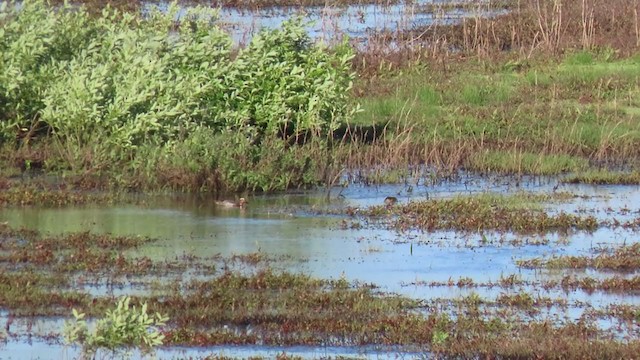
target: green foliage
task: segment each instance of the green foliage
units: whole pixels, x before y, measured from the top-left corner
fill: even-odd
[[[432,344],[435,345],[444,345],[448,339],[449,335],[448,333],[440,330],[435,330],[433,333],[432,340]]]
[[[330,52],[312,44],[301,24],[301,19],[285,22],[280,30],[264,31],[256,36],[247,48],[240,52],[228,77],[227,85],[230,90],[226,106],[234,111],[232,125],[239,127],[249,125],[270,133],[281,131],[297,133],[307,131],[322,134],[335,130],[339,122],[349,120],[351,113],[348,108],[348,93],[352,85],[353,76],[350,72],[350,61],[353,56],[350,49],[345,43]]]
[[[136,347],[145,352],[150,352],[153,347],[162,345],[164,336],[157,327],[164,326],[168,318],[157,313],[151,316],[147,312],[147,304],[145,303],[139,308],[130,305],[131,298],[124,296],[117,301],[115,309],[106,311],[105,317],[97,321],[94,330],[90,331],[84,315],[73,308],[74,322],[65,322],[64,334],[67,344],[76,344],[81,345],[83,357],[91,358],[102,349],[109,351],[115,356],[124,355],[126,348]]]
[[[137,178],[159,178],[166,186],[180,190],[195,186],[206,192],[236,192],[245,190],[260,191],[270,191],[317,185],[319,179],[315,173],[317,157],[328,150],[324,141],[314,140],[304,145],[289,145],[274,135],[267,136],[258,144],[253,142],[250,135],[237,131],[225,130],[217,134],[211,129],[203,126],[189,134],[183,141],[173,141],[166,144],[160,150],[144,149],[134,161],[135,166],[142,172]],[[184,174],[192,176],[188,180]]]
[[[355,75],[349,71],[353,53],[346,42],[332,50],[313,43],[305,31],[301,18],[284,22],[281,29],[263,31],[253,39],[246,49],[233,50],[231,38],[216,25],[217,12],[209,8],[195,7],[185,15],[176,30],[174,22],[179,8],[174,4],[165,12],[156,11],[146,18],[108,8],[94,19],[82,8],[66,6],[53,10],[41,0],[26,0],[19,8],[12,2],[4,4],[0,13],[0,100],[0,134],[6,140],[14,137],[17,130],[38,125],[49,130],[64,167],[77,172],[84,171],[133,170],[154,168],[157,164],[145,163],[145,158],[159,160],[159,156],[145,157],[155,151],[165,155],[178,152],[194,154],[191,150],[178,149],[184,142],[187,147],[195,146],[189,138],[196,132],[204,131],[219,140],[218,134],[231,134],[229,142],[223,142],[208,152],[237,146],[255,148],[268,139],[309,136],[326,140],[339,123],[349,121],[353,114],[347,97]],[[206,158],[189,158],[190,168],[199,163],[218,166],[209,153],[195,150]],[[283,142],[271,148],[288,152],[290,142]],[[247,187],[263,187],[262,182],[246,179]],[[253,168],[261,178],[273,175]],[[278,187],[291,185],[289,181],[280,179]],[[282,154],[285,167],[289,155]],[[210,167],[209,172],[221,171]]]
[[[83,10],[68,11],[68,6],[58,13],[48,9],[39,1],[24,1],[19,8],[15,2],[1,2],[0,7],[0,140],[6,139],[20,129],[31,127],[38,117],[39,112],[44,108],[43,93],[53,79],[55,64],[69,59],[87,45],[90,38],[97,29],[91,25]]]
[[[436,347],[440,347],[444,346],[449,338],[449,329],[451,328],[452,322],[447,314],[442,314],[435,317],[435,322],[433,331],[431,341],[432,346]]]
[[[546,175],[581,170],[588,167],[588,162],[584,159],[561,154],[538,154],[514,151],[484,151],[471,155],[466,164],[467,168],[477,171],[487,172],[510,173],[524,173]]]

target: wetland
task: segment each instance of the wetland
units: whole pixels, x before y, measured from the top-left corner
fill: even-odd
[[[315,1],[137,2],[53,2],[0,0],[0,353],[4,359],[119,358],[204,359],[555,358],[635,358],[640,351],[640,183],[638,172],[640,133],[640,78],[638,17],[640,2],[619,0],[462,2],[444,1],[365,1],[328,3]],[[104,326],[111,328],[96,338],[90,332]],[[116,330],[124,320],[135,323],[126,330]]]
[[[328,200],[325,191],[250,196],[247,209],[218,207],[211,197],[199,195],[139,196],[128,202],[53,206],[8,206],[1,210],[2,225],[3,347],[7,354],[29,353],[32,358],[50,359],[78,355],[77,348],[61,343],[60,332],[72,309],[97,317],[125,294],[170,318],[163,330],[164,345],[155,351],[160,358],[272,358],[278,356],[296,358],[465,357],[485,353],[500,356],[556,356],[558,350],[578,359],[595,353],[603,357],[625,357],[638,351],[639,298],[637,228],[640,212],[640,187],[561,184],[557,177],[524,177],[517,188],[503,177],[460,174],[458,179],[414,186],[409,193],[406,185],[352,186],[336,189]],[[419,219],[424,209],[440,215],[429,221],[440,225],[425,227]],[[492,221],[469,224],[467,205],[478,209],[477,218]],[[399,199],[392,209],[382,205],[387,194],[395,194]],[[527,217],[531,226],[522,227],[519,216]],[[554,219],[570,217],[572,221],[556,224]],[[531,212],[548,214],[542,219]]]

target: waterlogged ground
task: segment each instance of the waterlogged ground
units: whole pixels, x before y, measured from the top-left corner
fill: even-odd
[[[221,265],[243,274],[249,264],[280,271],[374,288],[376,294],[398,294],[415,300],[420,313],[429,314],[437,310],[445,324],[466,321],[469,312],[477,311],[484,317],[562,327],[588,324],[584,329],[598,329],[600,338],[624,342],[640,336],[640,289],[637,270],[640,262],[639,234],[640,186],[603,186],[562,184],[557,178],[529,178],[479,177],[462,174],[456,181],[433,184],[417,183],[393,186],[351,186],[333,189],[331,193],[319,192],[250,197],[247,210],[219,208],[210,198],[178,196],[136,199],[133,205],[65,207],[61,208],[7,207],[0,210],[0,221],[15,229],[23,227],[51,235],[86,231],[117,236],[140,236],[158,239],[120,250],[123,255],[151,262],[187,262],[191,259],[229,259]],[[287,347],[272,338],[229,347],[218,340],[164,348],[158,354],[161,358],[200,357],[212,354],[244,358],[251,356],[273,357],[281,353],[308,358],[349,356],[369,358],[392,357],[417,358],[430,355],[428,345],[449,344],[444,330],[412,346],[396,346],[393,341],[327,340],[324,346],[292,339]],[[77,356],[77,349],[65,347],[58,342],[64,316],[16,316],[6,309],[2,314],[4,344],[0,348],[4,358],[56,359]],[[96,297],[148,294],[150,278],[163,278],[137,264],[125,268],[133,274],[112,282],[76,279],[74,288]],[[203,279],[215,270],[204,268],[178,275],[185,278]],[[528,225],[540,220],[537,214],[544,214],[544,230],[530,231]],[[385,196],[397,196],[398,204],[392,208],[382,206]],[[490,219],[473,219],[475,213]],[[411,207],[420,204],[425,213]],[[447,331],[460,331],[460,324]],[[510,227],[495,231],[497,225]],[[240,344],[237,336],[231,343]],[[465,206],[472,207],[467,215]]]
[[[479,4],[475,7],[461,5],[451,1],[437,2],[430,0],[410,1],[412,2],[369,3],[345,5],[305,6],[268,6],[247,8],[223,7],[219,9],[219,24],[232,35],[235,42],[239,44],[247,44],[253,36],[263,29],[273,29],[278,27],[285,21],[293,17],[302,17],[307,23],[307,30],[311,38],[329,43],[340,41],[345,35],[366,45],[366,39],[378,33],[393,33],[431,26],[448,25],[457,22],[466,17],[484,17],[499,12],[485,4]],[[158,9],[165,11],[168,7],[168,2],[151,2],[142,7],[144,13]],[[184,4],[176,16],[183,19],[191,7]]]

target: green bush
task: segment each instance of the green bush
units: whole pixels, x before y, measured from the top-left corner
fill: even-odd
[[[159,331],[159,327],[164,326],[169,319],[157,313],[150,316],[147,312],[147,303],[142,304],[140,308],[130,305],[131,297],[122,297],[117,301],[115,309],[106,311],[105,317],[97,321],[94,328],[90,330],[83,314],[73,309],[74,321],[65,323],[64,331],[65,341],[69,344],[76,344],[81,346],[82,358],[94,358],[98,351],[105,350],[111,353],[113,357],[124,358],[130,348],[137,348],[146,353],[150,353],[154,347],[162,345],[165,336]]]
[[[93,17],[82,8],[67,6],[54,10],[40,0],[25,0],[19,8],[13,2],[3,3],[0,13],[0,90],[0,136],[6,141],[13,138],[20,128],[46,128],[61,161],[54,162],[74,171],[132,171],[153,168],[156,164],[143,162],[161,159],[148,153],[162,153],[164,157],[187,152],[196,157],[189,159],[190,167],[221,166],[209,157],[199,158],[200,151],[179,150],[181,146],[191,147],[195,132],[204,131],[214,137],[220,134],[234,134],[212,151],[222,151],[226,147],[237,147],[239,141],[246,147],[259,147],[264,142],[280,138],[283,143],[271,144],[271,151],[283,151],[282,164],[288,163],[289,137],[327,139],[339,123],[349,121],[355,111],[349,106],[348,93],[354,77],[350,70],[351,48],[345,43],[332,49],[313,43],[305,31],[301,19],[293,19],[284,23],[280,29],[262,31],[245,49],[233,50],[231,38],[216,25],[216,11],[205,8],[193,8],[175,25],[178,8],[174,3],[167,12],[154,11],[146,18],[108,8],[99,16]],[[244,172],[246,188],[264,188],[264,180],[250,180],[272,175],[257,168],[233,168]],[[268,154],[256,148],[251,150],[257,157]],[[206,169],[210,172],[228,171],[225,167]],[[285,180],[279,180],[283,187],[297,185]],[[301,168],[307,168],[308,161],[301,161]],[[253,159],[252,164],[261,164],[260,159]]]
[[[29,128],[35,125],[42,111],[45,107],[43,94],[48,85],[54,81],[56,63],[69,60],[87,46],[96,29],[91,24],[87,16],[82,12],[61,11],[56,13],[44,6],[42,2],[24,1],[20,10],[16,10],[15,2],[0,2],[0,140],[10,138],[21,128]]]
[[[313,141],[304,145],[287,145],[280,137],[272,136],[265,137],[259,145],[252,142],[250,138],[241,132],[227,130],[217,133],[206,127],[202,127],[193,132],[182,141],[173,141],[160,148],[148,147],[139,151],[131,166],[137,173],[133,175],[133,179],[149,179],[156,182],[142,186],[149,188],[165,187],[180,190],[196,189],[205,192],[237,192],[246,190],[257,191],[272,191],[300,187],[310,187],[318,184],[322,174],[318,171],[326,162],[318,163],[318,158],[328,150],[324,141]]]

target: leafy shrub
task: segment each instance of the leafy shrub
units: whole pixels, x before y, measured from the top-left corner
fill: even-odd
[[[273,188],[260,178],[272,178],[272,172],[263,173],[259,166],[263,155],[274,156],[273,151],[282,152],[278,161],[284,168],[297,161],[287,137],[327,139],[339,123],[350,119],[354,111],[349,105],[348,94],[354,75],[350,70],[351,50],[346,43],[331,50],[313,42],[305,32],[301,19],[293,19],[284,23],[280,29],[263,31],[244,49],[234,50],[229,36],[216,26],[216,11],[205,8],[195,8],[183,15],[177,28],[174,20],[180,12],[174,3],[167,12],[154,11],[145,18],[111,9],[94,18],[82,8],[63,6],[57,10],[47,7],[42,0],[25,0],[17,7],[14,2],[4,2],[0,11],[0,97],[0,134],[5,141],[13,137],[18,129],[45,126],[65,167],[77,171],[135,171],[153,168],[161,156],[146,156],[153,153],[169,156],[190,152],[189,167],[205,167],[206,172],[244,171],[244,174],[222,174],[222,178],[244,177],[245,188]],[[193,147],[194,133],[203,131],[218,142],[222,133],[229,140],[208,151],[179,150],[181,146]],[[245,149],[255,154],[247,167],[225,167],[220,156],[209,153],[228,151],[246,155]],[[278,187],[295,185],[293,180],[280,179]],[[309,169],[308,160],[301,160],[299,169]],[[263,142],[269,142],[270,151],[260,151]],[[272,143],[278,138],[287,142]]]
[[[96,353],[102,349],[109,351],[115,356],[122,356],[128,348],[138,348],[144,352],[151,352],[152,348],[162,345],[164,336],[157,327],[164,326],[168,318],[157,313],[151,316],[147,314],[147,304],[145,303],[139,308],[130,305],[131,297],[122,297],[117,301],[115,309],[106,311],[104,318],[98,320],[93,331],[89,330],[84,314],[73,309],[75,322],[65,322],[64,334],[67,344],[77,344],[81,346],[83,358],[93,358]]]
[[[41,1],[24,1],[19,8],[14,2],[0,2],[0,140],[9,138],[21,128],[30,128],[35,124],[45,106],[43,92],[53,80],[55,63],[68,60],[85,48],[96,30],[82,10],[75,12],[67,11],[55,12],[46,8]]]
[[[191,133],[182,141],[173,141],[160,148],[155,149],[148,147],[138,152],[131,165],[139,173],[133,176],[137,179],[153,179],[156,183],[140,185],[153,188],[163,187],[177,190],[196,189],[206,192],[236,192],[245,190],[260,191],[282,190],[294,187],[310,187],[318,184],[320,176],[317,172],[323,163],[318,163],[318,158],[328,150],[324,141],[312,141],[304,145],[288,145],[280,138],[274,135],[267,136],[258,144],[254,143],[249,136],[238,131],[225,130],[218,133],[207,127],[201,127]]]
[[[313,46],[299,19],[284,23],[281,29],[263,32],[256,36],[245,50],[235,59],[228,85],[233,96],[229,97],[227,105],[240,117],[234,117],[235,126],[255,126],[264,131],[272,133],[279,131],[293,133],[298,136],[300,132],[310,131],[322,134],[335,130],[339,122],[347,120],[351,114],[348,108],[348,91],[351,87],[352,77],[349,72],[352,55],[350,49],[344,44],[331,53],[318,46]]]

